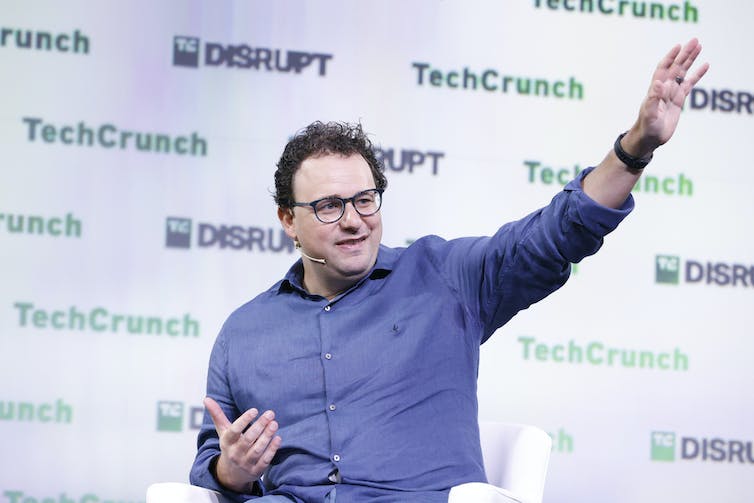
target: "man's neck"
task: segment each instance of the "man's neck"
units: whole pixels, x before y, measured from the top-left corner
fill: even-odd
[[[322,296],[328,300],[332,300],[346,291],[356,284],[361,278],[357,278],[352,280],[334,281],[323,281],[318,278],[312,278],[304,272],[304,277],[302,280],[302,286],[309,294]]]

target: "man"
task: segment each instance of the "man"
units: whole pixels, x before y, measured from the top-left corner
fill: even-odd
[[[380,210],[386,179],[360,126],[314,123],[291,140],[284,150],[275,177],[279,220],[303,255],[280,282],[234,312],[225,323],[212,350],[208,378],[205,419],[198,439],[199,450],[191,473],[191,483],[224,491],[240,502],[266,493],[261,501],[333,502],[392,501],[446,502],[452,487],[469,482],[484,482],[477,418],[476,381],[480,345],[515,314],[560,287],[568,277],[570,264],[598,251],[603,239],[633,209],[631,191],[655,149],[672,137],[686,96],[707,70],[708,64],[688,73],[702,47],[696,40],[674,48],[658,64],[637,120],[596,168],[585,170],[544,208],[520,220],[503,226],[494,236],[447,241],[435,236],[424,237],[407,248],[392,249],[381,245],[382,225]]]

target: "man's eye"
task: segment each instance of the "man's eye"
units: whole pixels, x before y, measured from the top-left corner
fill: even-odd
[[[336,200],[327,200],[321,202],[317,205],[318,210],[324,211],[328,211],[339,210],[341,205],[340,201]]]

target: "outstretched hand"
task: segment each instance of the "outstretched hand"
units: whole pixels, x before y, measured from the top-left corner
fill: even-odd
[[[701,46],[697,39],[692,39],[685,46],[678,45],[672,48],[656,67],[647,95],[642,103],[636,121],[626,134],[619,137],[620,146],[623,152],[634,158],[650,159],[655,149],[669,140],[675,132],[685,100],[693,88],[708,70],[709,66],[706,62],[691,73],[691,68],[701,51]],[[604,206],[617,209],[623,205],[642,173],[642,169],[628,169],[612,148],[595,170],[583,179],[582,185],[585,193],[593,200]]]
[[[252,485],[266,470],[282,442],[281,437],[276,435],[278,424],[274,419],[274,412],[268,410],[257,419],[259,412],[254,408],[248,410],[231,423],[217,402],[211,398],[205,397],[204,404],[212,419],[219,437],[221,453],[216,466],[216,474],[219,482],[229,489],[241,492],[249,492]]]
[[[635,153],[639,157],[643,157],[670,139],[676,129],[684,102],[691,90],[707,71],[709,67],[708,63],[701,64],[694,72],[690,72],[691,68],[702,49],[701,45],[695,37],[682,47],[680,44],[672,48],[664,58],[658,64],[653,75],[648,93],[640,109],[639,116],[635,125],[638,140]]]

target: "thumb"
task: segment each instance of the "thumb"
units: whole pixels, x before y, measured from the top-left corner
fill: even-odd
[[[220,435],[229,428],[231,424],[218,403],[213,399],[209,397],[205,397],[203,401],[204,405],[214,424],[217,432]]]

